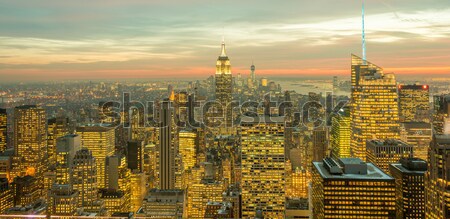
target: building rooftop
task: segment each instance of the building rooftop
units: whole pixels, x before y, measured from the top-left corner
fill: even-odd
[[[450,147],[450,134],[445,134],[441,135],[435,135],[433,136],[434,140],[438,145],[439,146]]]
[[[244,115],[240,118],[242,123],[258,124],[261,123],[280,123],[284,124],[285,120],[284,116],[265,115],[252,116],[248,115]]]
[[[337,173],[330,173],[326,166],[323,162],[313,162],[314,167],[322,177],[323,179],[338,180],[369,180],[384,181],[393,180],[393,178],[371,163],[363,163],[360,159],[354,158],[347,158],[343,160],[341,158],[339,162],[340,168],[344,169],[341,173],[335,174]],[[366,172],[363,171],[359,173],[353,170],[362,170],[359,168],[363,165],[365,166],[364,171],[366,167],[367,168]]]
[[[407,129],[419,128],[422,129],[430,129],[431,131],[431,125],[430,123],[422,122],[403,122],[405,123],[401,123],[401,126],[405,127]]]
[[[399,90],[406,89],[422,90],[428,90],[429,88],[429,86],[428,85],[414,84],[408,85],[402,84],[400,85],[399,86]]]
[[[91,126],[80,126],[76,128],[76,131],[79,132],[103,132],[108,131],[114,128],[112,127],[97,125],[93,125]]]
[[[20,205],[9,208],[5,210],[5,213],[9,215],[28,215],[32,214],[35,215],[39,215],[46,210],[47,206],[42,200],[39,200],[34,203],[29,205],[23,206]]]
[[[116,212],[112,214],[111,217],[124,218],[132,218],[134,214],[131,212]]]
[[[411,146],[409,145],[403,141],[396,139],[373,139],[371,140],[367,140],[367,147],[373,146],[372,147],[390,146]]]
[[[417,158],[402,158],[399,163],[394,163],[389,165],[393,168],[394,168],[403,173],[416,174],[423,175],[427,170],[427,162],[421,159]]]
[[[124,192],[120,190],[112,189],[101,189],[99,190],[100,198],[120,198],[124,196]]]
[[[304,210],[308,210],[309,208],[309,200],[306,198],[299,198],[297,199],[287,199],[286,202],[286,209]]]
[[[145,201],[150,202],[159,202],[170,203],[183,202],[184,200],[184,191],[175,189],[171,190],[167,190],[151,189],[148,193],[147,198],[146,196]]]

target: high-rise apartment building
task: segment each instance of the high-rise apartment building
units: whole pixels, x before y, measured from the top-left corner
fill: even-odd
[[[394,74],[385,74],[381,68],[355,55],[352,55],[351,78],[351,106],[350,110],[351,122],[351,151],[353,156],[365,160],[366,146],[366,140],[373,139],[384,139],[388,138],[399,139],[399,133],[398,98],[396,80]]]

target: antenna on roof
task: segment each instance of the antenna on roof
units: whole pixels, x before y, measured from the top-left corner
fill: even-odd
[[[365,65],[366,63],[366,50],[365,33],[365,6],[364,4],[365,0],[362,0],[362,51],[363,61]]]

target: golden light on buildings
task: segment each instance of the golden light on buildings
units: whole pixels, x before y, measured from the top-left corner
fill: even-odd
[[[351,126],[351,152],[353,156],[365,160],[366,144],[366,139],[384,139],[388,138],[395,139],[399,139],[399,131],[398,100],[396,80],[394,74],[385,74],[381,68],[371,63],[366,61],[355,55],[352,55],[351,76],[351,102],[350,106]]]
[[[374,165],[370,163],[364,163],[360,158],[343,158],[336,160],[330,158],[326,158],[321,162],[313,162],[313,169],[312,191],[313,219],[329,218],[395,218],[396,213],[395,204],[395,182],[393,178],[385,173]]]
[[[181,154],[182,158],[183,166],[184,170],[187,170],[193,167],[196,163],[196,147],[195,143],[196,139],[197,136],[195,132],[191,131],[181,130],[179,133],[179,153]]]
[[[90,150],[95,158],[97,162],[97,181],[99,188],[106,188],[106,176],[105,169],[106,157],[114,155],[114,148],[115,144],[114,137],[115,135],[114,128],[109,127],[97,126],[84,126],[77,128],[77,134],[79,134],[81,138],[81,143],[82,147]]]
[[[243,117],[240,130],[241,136],[241,151],[242,161],[241,159],[242,173],[241,183],[242,189],[242,216],[245,218],[255,217],[257,210],[261,210],[267,218],[283,218],[285,209],[285,188],[286,184],[285,180],[285,163],[284,140],[284,117],[280,117],[258,116],[259,117]]]

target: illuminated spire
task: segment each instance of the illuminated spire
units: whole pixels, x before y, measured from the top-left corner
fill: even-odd
[[[174,90],[172,90],[169,98],[170,101],[174,101],[175,99],[175,95]]]
[[[362,2],[362,53],[364,65],[366,62],[366,50],[365,33],[365,24],[364,15],[365,13],[364,0]]]
[[[225,43],[224,38],[223,36],[222,43],[221,53],[220,57],[227,57],[225,47]]]

